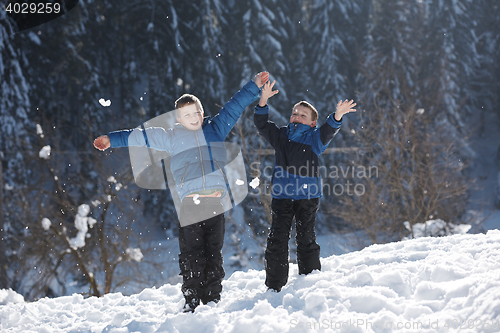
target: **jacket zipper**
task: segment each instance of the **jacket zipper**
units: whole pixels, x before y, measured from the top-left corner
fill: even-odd
[[[195,132],[195,136],[196,138],[199,151],[200,155],[200,160],[202,173],[203,183],[203,188],[205,191],[205,172],[203,162],[202,153],[198,136],[197,132]]]
[[[220,166],[218,162],[216,162],[218,161],[214,159],[214,163],[215,162],[217,166],[220,170],[223,176],[226,183],[227,184],[229,185],[229,183],[227,179],[226,175],[222,168]]]
[[[230,198],[232,206],[234,207],[234,199],[232,194],[231,187],[229,183],[225,173],[217,161],[217,160],[214,159],[214,161],[219,169],[220,169],[226,183],[226,187],[228,191],[228,194]]]

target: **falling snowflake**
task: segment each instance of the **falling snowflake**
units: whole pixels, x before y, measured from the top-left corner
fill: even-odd
[[[100,100],[99,98],[99,102],[102,106],[107,107],[109,107],[111,105],[111,101],[109,100],[104,100],[102,97]]]

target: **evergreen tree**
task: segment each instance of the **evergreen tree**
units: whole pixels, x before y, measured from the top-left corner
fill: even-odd
[[[331,1],[315,0],[311,9],[307,49],[310,53],[312,68],[311,75],[314,79],[314,89],[317,108],[321,110],[332,110],[338,100],[353,97],[352,83],[354,78],[352,70],[355,66],[356,56],[356,27],[361,11],[357,2],[342,0]]]
[[[36,152],[43,146],[51,145],[53,158],[49,160],[36,157],[25,167],[34,169],[29,186],[17,202],[30,202],[30,208],[17,215],[24,219],[27,230],[18,241],[22,249],[15,249],[22,258],[16,273],[16,284],[27,297],[64,294],[64,282],[72,278],[89,287],[91,294],[97,295],[110,291],[131,277],[125,275],[115,275],[126,256],[126,246],[137,246],[144,237],[130,232],[137,224],[137,193],[134,187],[115,200],[116,194],[120,189],[114,179],[127,184],[131,182],[129,168],[117,169],[129,157],[124,153],[113,154],[109,160],[93,148],[92,141],[97,135],[121,128],[140,124],[145,113],[142,104],[143,90],[136,96],[136,84],[141,78],[138,74],[142,71],[140,57],[145,49],[140,37],[147,29],[148,23],[136,19],[141,15],[139,2],[117,4],[106,1],[81,1],[78,7],[62,17],[29,31],[17,34],[19,47],[24,50],[30,66],[25,67],[31,89],[29,93],[34,116],[44,133],[39,136]],[[83,247],[74,247],[67,242],[79,232],[74,218],[82,204],[88,204],[96,222],[94,230],[89,228],[89,239]],[[34,261],[41,270],[35,284],[29,272]],[[113,106],[105,109],[99,102],[99,98],[110,99]],[[54,223],[45,231],[40,220],[47,218]],[[63,289],[47,289],[52,281],[58,281]]]
[[[500,98],[500,85],[497,78],[500,76],[500,6],[497,1],[485,0],[480,1],[475,1],[473,6],[470,7],[472,17],[477,18],[473,21],[477,29],[477,51],[480,56],[480,64],[475,76],[471,81],[473,92],[477,98],[476,109],[481,111],[482,129],[484,128],[485,112],[500,112]]]
[[[9,281],[8,276],[16,266],[14,258],[7,258],[7,251],[12,254],[12,249],[16,247],[16,239],[22,232],[22,212],[25,207],[17,205],[18,199],[29,177],[29,170],[24,168],[31,145],[29,133],[33,126],[29,118],[30,104],[28,96],[29,88],[22,69],[26,62],[23,51],[16,46],[13,26],[4,9],[4,3],[0,1],[0,92],[0,151],[0,172],[0,195],[0,233],[1,239],[0,254],[0,282],[1,288],[14,287],[14,281]]]
[[[346,99],[355,99],[355,81],[358,71],[359,54],[361,50],[364,36],[369,5],[366,1],[346,1],[342,0],[332,1],[315,0],[310,2],[307,9],[308,13],[305,28],[306,37],[304,41],[307,56],[304,60],[310,67],[309,101],[319,110],[319,126],[323,124],[327,116],[333,112],[338,101]],[[337,184],[337,180],[323,174],[324,196],[325,205],[320,206],[320,212],[318,220],[318,228],[326,230],[335,228],[335,224],[329,223],[328,219],[323,218],[324,214],[328,214],[329,208],[338,204],[339,197],[330,190]],[[348,132],[351,122],[356,122],[356,113],[343,118],[344,123],[339,134],[334,138],[331,146],[338,147],[352,146],[356,144],[353,139],[353,135]],[[352,155],[344,153],[339,154],[323,154],[320,158],[321,165],[325,167],[332,166],[350,167]]]
[[[450,222],[458,222],[461,218],[466,197],[466,188],[461,157],[468,154],[466,145],[454,126],[459,126],[456,95],[460,88],[454,61],[456,57],[450,41],[440,40],[447,45],[445,50],[429,35],[430,31],[414,28],[429,19],[432,23],[434,18],[421,1],[374,1],[370,33],[365,52],[365,60],[360,84],[361,98],[361,126],[358,130],[358,137],[362,146],[360,165],[378,166],[379,174],[375,179],[365,179],[366,193],[358,198],[341,198],[349,208],[343,218],[351,214],[350,220],[368,230],[374,241],[404,232],[402,222],[409,221],[410,225],[438,217]],[[357,207],[363,207],[362,214],[357,217],[352,212],[357,211]],[[442,52],[433,52],[437,47]]]
[[[421,40],[420,45],[426,48],[426,56],[422,65],[426,68],[424,75],[432,80],[436,76],[440,77],[439,85],[435,86],[441,99],[440,103],[436,105],[440,112],[445,111],[449,122],[460,129],[465,125],[464,118],[471,115],[472,108],[477,107],[478,99],[469,82],[476,76],[476,72],[479,65],[480,59],[476,49],[477,37],[476,38],[477,24],[471,16],[476,5],[471,0],[428,0],[421,2],[420,6],[424,12],[424,36]]]
[[[185,50],[183,61],[185,65],[184,82],[184,86],[187,92],[191,92],[200,98],[206,109],[207,115],[213,115],[217,114],[220,107],[234,92],[228,92],[226,86],[226,76],[224,62],[226,55],[222,33],[226,26],[224,4],[217,0],[203,0],[191,2],[186,11],[185,9],[180,17],[182,21],[181,28],[185,42]]]
[[[228,77],[229,87],[241,86],[258,72],[265,70],[270,72],[272,80],[276,80],[276,86],[280,91],[273,103],[277,107],[281,109],[281,105],[286,105],[288,98],[285,76],[289,68],[283,52],[282,41],[286,39],[285,31],[280,25],[280,17],[284,18],[286,14],[279,12],[282,8],[278,6],[279,1],[275,0],[265,2],[259,0],[249,1],[236,0],[227,6],[228,14],[228,28],[224,34],[228,49],[229,56],[234,60],[229,66],[227,72],[232,74]]]
[[[282,112],[286,118],[291,111],[292,105],[301,100],[311,100],[315,87],[315,80],[311,68],[314,64],[312,57],[313,50],[311,49],[310,40],[314,35],[310,30],[309,21],[311,17],[308,1],[296,0],[280,2],[271,8],[275,14],[276,27],[282,31],[280,41],[282,46],[286,67],[286,71],[283,75],[282,87],[277,86],[281,94],[281,89],[285,88],[287,95]]]

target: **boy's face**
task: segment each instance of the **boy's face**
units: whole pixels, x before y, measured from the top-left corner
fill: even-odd
[[[316,120],[312,121],[312,112],[314,112],[307,107],[300,105],[298,105],[293,109],[292,114],[290,118],[290,123],[299,123],[311,126],[311,127],[315,127],[317,122]]]
[[[197,130],[201,128],[203,120],[203,113],[199,110],[195,104],[191,104],[180,108],[178,111],[177,121],[188,130]]]

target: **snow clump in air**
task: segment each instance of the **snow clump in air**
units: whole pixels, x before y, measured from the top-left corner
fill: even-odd
[[[90,213],[90,208],[88,204],[83,204],[78,207],[78,212],[75,218],[75,227],[78,231],[76,237],[70,239],[69,241],[71,248],[75,249],[80,248],[85,246],[85,238],[87,235],[88,227],[92,228],[97,221],[91,217],[86,216]]]
[[[45,145],[39,152],[39,157],[45,159],[50,159],[51,149],[50,145]]]
[[[44,230],[49,230],[51,225],[51,221],[47,218],[43,218],[41,222],[42,226]]]
[[[254,189],[255,189],[259,186],[260,182],[259,178],[257,177],[256,177],[248,184]]]

